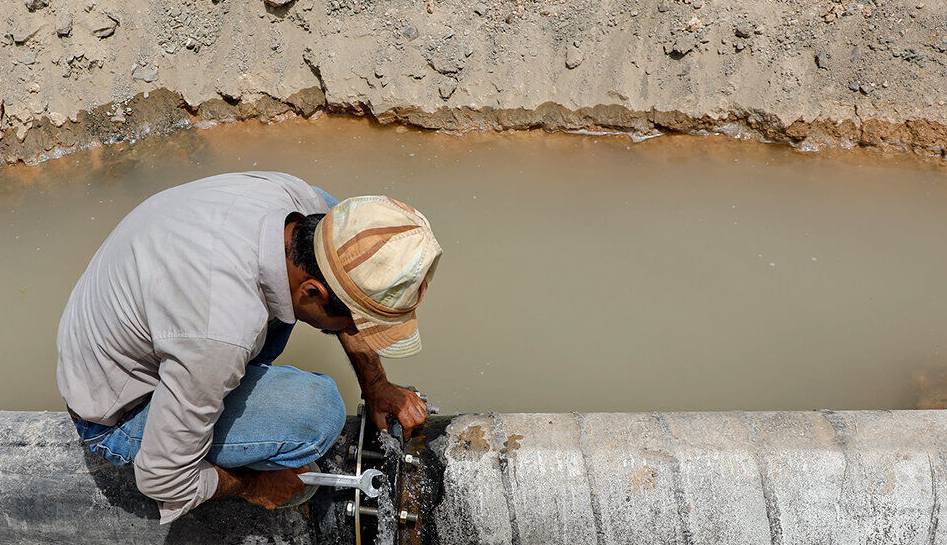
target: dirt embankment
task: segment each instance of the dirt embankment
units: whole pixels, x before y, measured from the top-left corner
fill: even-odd
[[[313,114],[321,110],[348,112],[428,128],[458,130],[481,129],[619,130],[645,135],[660,131],[710,131],[790,143],[805,148],[868,146],[944,158],[947,150],[947,0],[767,0],[753,3],[736,0],[464,0],[389,1],[297,0],[276,7],[257,0],[0,0],[0,158],[8,162],[39,160],[100,143],[131,140],[205,122]]]

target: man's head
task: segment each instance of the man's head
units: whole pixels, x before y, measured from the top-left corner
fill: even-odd
[[[313,239],[317,225],[324,217],[323,213],[306,216],[297,213],[290,216],[288,222],[292,229],[287,255],[293,266],[288,268],[292,300],[296,318],[326,333],[334,333],[354,327],[350,310],[330,289],[316,261]]]
[[[388,357],[405,357],[420,351],[420,340],[417,330],[415,310],[432,278],[442,251],[433,234],[429,222],[421,213],[402,202],[383,196],[365,196],[347,199],[338,204],[323,217],[319,215],[297,218],[292,234],[289,255],[291,263],[290,284],[297,318],[327,332],[358,330],[361,338],[381,355]]]

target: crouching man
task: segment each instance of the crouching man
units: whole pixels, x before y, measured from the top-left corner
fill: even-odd
[[[338,203],[330,195],[292,176],[268,171],[218,175],[155,194],[127,215],[100,247],[71,294],[59,325],[57,384],[85,445],[115,464],[133,464],[138,489],[159,502],[161,523],[169,523],[208,499],[237,496],[267,508],[297,504],[312,496],[296,475],[325,454],[341,433],[346,411],[332,377],[271,363],[282,352],[297,319],[336,337],[354,366],[372,421],[384,430],[389,416],[399,419],[407,433],[427,419],[426,405],[412,392],[388,381],[378,356],[407,357],[421,348],[414,312],[433,276],[441,251],[425,216],[408,205],[384,196],[354,197]]]

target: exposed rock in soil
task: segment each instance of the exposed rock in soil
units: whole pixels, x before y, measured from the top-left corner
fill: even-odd
[[[457,86],[456,81],[452,79],[448,79],[447,81],[439,86],[439,93],[442,99],[446,100],[450,98],[456,90]]]
[[[734,32],[737,37],[742,38],[750,38],[753,33],[751,28],[745,23],[741,23],[736,27]]]
[[[132,72],[133,79],[149,83],[158,79],[158,70],[152,65],[136,65]]]
[[[35,11],[47,7],[49,4],[48,0],[25,0],[24,4],[29,11]]]
[[[570,47],[568,47],[566,53],[566,59],[565,63],[567,68],[572,69],[576,68],[583,62],[584,58],[582,52],[577,43]]]
[[[922,10],[913,2],[767,0],[762,2],[678,0],[552,0],[540,3],[444,0],[436,2],[345,0],[298,0],[280,5],[189,0],[107,0],[39,6],[42,0],[2,0],[6,16],[0,23],[0,159],[36,161],[85,146],[144,137],[209,121],[312,115],[319,109],[371,116],[378,120],[446,130],[545,128],[551,130],[615,130],[652,134],[656,131],[723,132],[788,143],[810,150],[832,147],[866,146],[943,157],[947,140],[947,0],[930,0]]]
[[[14,23],[14,28],[10,31],[9,35],[11,38],[13,43],[17,45],[23,45],[37,34],[41,28],[41,26],[37,24],[33,24],[24,22]]]
[[[107,38],[113,35],[119,23],[118,19],[111,15],[107,14],[96,14],[91,18],[90,25],[90,29],[93,35],[101,39]]]
[[[73,26],[73,18],[71,14],[67,12],[61,14],[57,17],[56,28],[56,34],[61,37],[66,37],[71,34]]]

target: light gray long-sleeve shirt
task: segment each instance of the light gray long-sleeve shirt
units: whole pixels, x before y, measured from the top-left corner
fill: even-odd
[[[224,397],[241,382],[247,362],[262,349],[269,319],[295,323],[285,260],[284,225],[289,213],[326,213],[328,206],[321,193],[296,177],[272,172],[250,172],[219,175],[175,187],[152,196],[129,213],[102,244],[72,292],[59,325],[57,384],[68,406],[85,420],[113,426],[124,413],[152,395],[142,443],[133,465],[138,486],[145,495],[159,501],[161,523],[168,523],[214,495],[217,487],[217,471],[204,459],[210,448],[213,428],[222,411]]]

